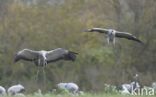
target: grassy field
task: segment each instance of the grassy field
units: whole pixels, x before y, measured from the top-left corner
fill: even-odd
[[[85,93],[85,94],[77,96],[75,97],[150,97],[149,95],[127,95],[115,94],[111,94],[97,93],[98,94],[94,93]],[[56,94],[58,95],[50,94],[46,94],[42,95],[36,94],[32,94],[34,95],[26,95],[26,97],[71,97],[75,95],[63,94]],[[156,95],[152,95],[151,97],[155,97],[156,97]]]

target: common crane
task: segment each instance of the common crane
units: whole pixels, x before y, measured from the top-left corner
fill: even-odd
[[[7,89],[9,90],[7,91],[9,95],[16,95],[16,94],[24,92],[25,90],[24,86],[20,84],[16,84],[18,85],[14,85]]]
[[[37,65],[35,66],[46,66],[48,63],[53,62],[60,60],[64,60],[75,61],[76,57],[76,53],[77,54],[79,53],[73,52],[62,48],[58,48],[50,51],[40,50],[42,51],[37,51],[28,49],[24,49],[18,52],[17,53],[14,59],[15,63],[16,62],[20,60],[24,60],[33,62]]]
[[[137,38],[135,38],[137,37],[127,32],[123,32],[117,31],[113,29],[109,29],[99,28],[91,28],[93,29],[89,29],[84,32],[97,32],[107,34],[107,39],[108,43],[111,42],[113,42],[115,45],[115,39],[116,37],[121,38],[126,38],[126,39],[135,41],[140,43],[144,43],[142,41]]]

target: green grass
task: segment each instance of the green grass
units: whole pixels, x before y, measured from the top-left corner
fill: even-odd
[[[156,97],[156,95],[151,96],[143,95],[145,96],[135,95],[126,95],[116,94],[112,94],[98,93],[85,93],[85,94],[77,96],[74,97]],[[49,93],[42,95],[38,94],[26,95],[26,97],[73,97],[73,95],[69,94],[49,94],[51,93],[47,94]]]

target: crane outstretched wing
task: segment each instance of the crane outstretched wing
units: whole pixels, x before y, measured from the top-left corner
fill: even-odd
[[[20,51],[16,54],[16,55],[14,59],[14,62],[16,62],[22,59],[22,60],[31,61],[35,60],[38,56],[38,52],[36,51],[34,51],[29,49],[25,49]]]
[[[77,54],[75,53],[62,48],[58,48],[51,51],[48,51],[46,55],[47,61],[47,63],[54,62],[62,59],[67,60],[72,60],[73,59],[74,61],[75,57],[74,54]]]
[[[62,48],[58,48],[47,52],[46,56],[47,60],[48,63],[57,61],[58,60],[63,59],[64,55],[68,53],[68,51]]]
[[[125,32],[116,32],[115,35],[116,37],[130,39],[128,40],[133,40],[139,42],[140,43],[144,43],[142,41],[137,38],[133,35],[129,33]]]
[[[98,28],[94,28],[86,30],[86,32],[96,32],[108,34],[109,30],[110,29]]]

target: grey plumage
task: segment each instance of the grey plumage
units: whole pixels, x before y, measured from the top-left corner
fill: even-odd
[[[76,54],[79,54],[62,48],[58,48],[50,51],[40,50],[42,51],[36,51],[28,49],[24,49],[18,52],[15,57],[14,61],[16,62],[20,60],[32,61],[33,62],[38,66],[44,66],[51,62],[54,62],[60,60],[64,60],[75,61],[76,57]]]
[[[5,96],[6,94],[6,89],[4,87],[0,86],[0,96]]]
[[[79,87],[76,83],[70,82],[68,83],[61,83],[57,84],[57,88],[59,89],[63,89],[67,90],[72,93],[75,94],[79,92]]]
[[[109,29],[97,28],[94,28],[86,30],[86,32],[97,32],[107,34],[107,37],[108,43],[111,42],[115,43],[115,37],[122,38],[126,38],[126,39],[135,41],[140,43],[144,43],[142,41],[137,38],[133,35],[127,32],[120,32],[113,29]]]
[[[7,91],[10,96],[13,95],[14,95],[24,92],[25,90],[24,86],[20,84],[16,84],[18,85],[14,85],[10,87],[9,87]]]

